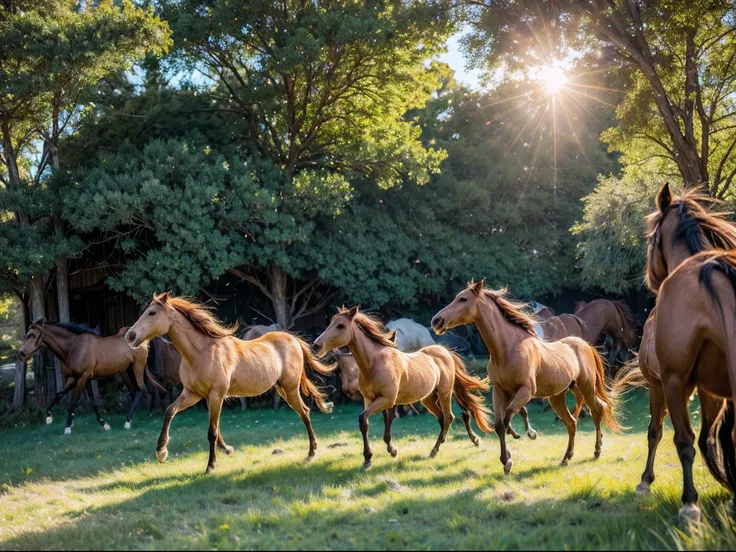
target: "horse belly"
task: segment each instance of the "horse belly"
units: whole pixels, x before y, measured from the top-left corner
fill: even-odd
[[[232,376],[228,394],[234,396],[253,397],[264,393],[276,385],[281,375],[281,371],[275,366],[266,366],[245,370],[236,370]]]
[[[396,400],[396,403],[401,405],[410,404],[420,401],[432,393],[437,387],[439,383],[439,374],[437,370],[415,370],[408,372],[406,377],[402,380]]]

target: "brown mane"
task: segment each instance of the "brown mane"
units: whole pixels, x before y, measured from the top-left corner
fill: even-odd
[[[710,207],[721,202],[708,195],[702,187],[684,189],[679,197],[675,196],[669,206],[662,212],[658,210],[646,217],[647,229],[647,236],[651,243],[657,239],[658,231],[663,220],[670,211],[676,210],[678,215],[678,223],[672,238],[673,242],[680,239],[684,240],[692,255],[708,249],[736,249],[736,229],[726,218],[732,213],[726,212],[711,212]]]
[[[640,328],[640,324],[635,318],[630,308],[624,300],[620,299],[618,300],[610,300],[614,305],[620,314],[624,323],[635,329]]]
[[[171,307],[186,317],[193,326],[210,337],[217,338],[232,336],[238,328],[237,322],[232,326],[228,327],[222,326],[211,311],[210,307],[200,304],[183,297],[168,297],[164,294],[154,297],[153,302],[163,305]]]
[[[386,347],[396,348],[396,344],[395,339],[396,335],[396,331],[386,331],[382,322],[370,315],[365,314],[362,312],[356,312],[352,319],[365,334],[370,339]],[[349,317],[349,309],[343,307],[338,309],[338,314]]]
[[[483,289],[483,294],[492,299],[506,320],[511,323],[523,329],[533,336],[537,336],[534,325],[538,322],[533,316],[523,311],[526,306],[525,304],[513,302],[507,298],[507,289],[495,290]]]

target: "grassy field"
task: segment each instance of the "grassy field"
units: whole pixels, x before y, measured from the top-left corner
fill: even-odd
[[[471,445],[458,418],[437,459],[427,458],[437,433],[437,423],[429,414],[395,421],[394,437],[400,456],[391,459],[382,443],[382,417],[373,417],[374,468],[364,473],[357,423],[358,406],[340,405],[332,415],[312,414],[320,448],[314,462],[304,463],[308,443],[298,415],[287,409],[241,411],[229,408],[222,416],[223,436],[237,449],[233,456],[220,455],[217,473],[206,477],[206,413],[196,408],[179,415],[173,423],[169,462],[159,466],[153,454],[162,416],[138,412],[132,431],[123,431],[123,417],[109,418],[114,430],[103,434],[91,414],[77,418],[72,436],[62,436],[63,422],[58,414],[53,425],[10,429],[0,435],[0,548],[164,548],[321,549],[374,548],[405,549],[488,548],[637,549],[699,547],[735,549],[733,528],[725,527],[727,493],[712,480],[698,457],[695,472],[702,505],[712,524],[693,532],[681,531],[676,524],[681,476],[668,425],[660,450],[653,496],[641,498],[633,494],[645,461],[648,412],[645,391],[627,403],[627,433],[606,436],[601,460],[592,461],[594,438],[591,418],[581,420],[574,458],[566,468],[557,465],[565,449],[566,433],[551,411],[532,404],[529,412],[540,437],[511,442],[515,471],[504,478],[496,435],[485,435],[479,448]]]

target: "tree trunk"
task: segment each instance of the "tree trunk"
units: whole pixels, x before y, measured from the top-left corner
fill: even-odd
[[[28,287],[30,301],[31,321],[35,322],[45,317],[43,279],[42,275],[35,275],[31,277]],[[35,379],[34,386],[36,402],[42,406],[46,399],[45,386],[46,379],[45,374],[45,368],[42,363],[41,355],[37,354],[34,359],[34,369]]]
[[[268,268],[268,282],[269,290],[272,296],[272,304],[276,321],[282,329],[287,330],[292,326],[292,322],[290,312],[289,305],[287,301],[287,288],[288,278],[282,267],[276,263],[271,263]]]
[[[70,322],[68,287],[68,263],[66,257],[62,256],[56,258],[56,266],[57,272],[56,276],[59,322]],[[56,384],[56,393],[62,390],[65,381],[60,359],[54,355],[55,374]],[[55,226],[57,226],[57,231],[61,224],[57,217],[55,217]]]
[[[15,376],[13,401],[11,407],[11,411],[16,411],[21,409],[25,401],[26,379],[26,364],[20,360],[16,360],[15,365]],[[21,299],[20,333],[21,339],[25,338],[26,328],[26,311],[25,302]]]

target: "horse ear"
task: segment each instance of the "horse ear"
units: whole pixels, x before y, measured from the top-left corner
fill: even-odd
[[[657,206],[662,214],[670,205],[672,201],[672,196],[669,184],[667,181],[662,187],[658,193],[656,200]]]
[[[484,286],[485,280],[483,279],[475,283],[472,283],[471,288],[473,292],[476,296],[479,296],[484,288]]]
[[[388,340],[394,344],[395,346],[397,342],[397,338],[398,330],[392,330],[388,335]]]
[[[352,320],[358,312],[359,307],[356,305],[349,309],[347,313],[347,317]]]
[[[158,296],[158,300],[163,303],[166,304],[172,297],[172,291],[168,291]]]

